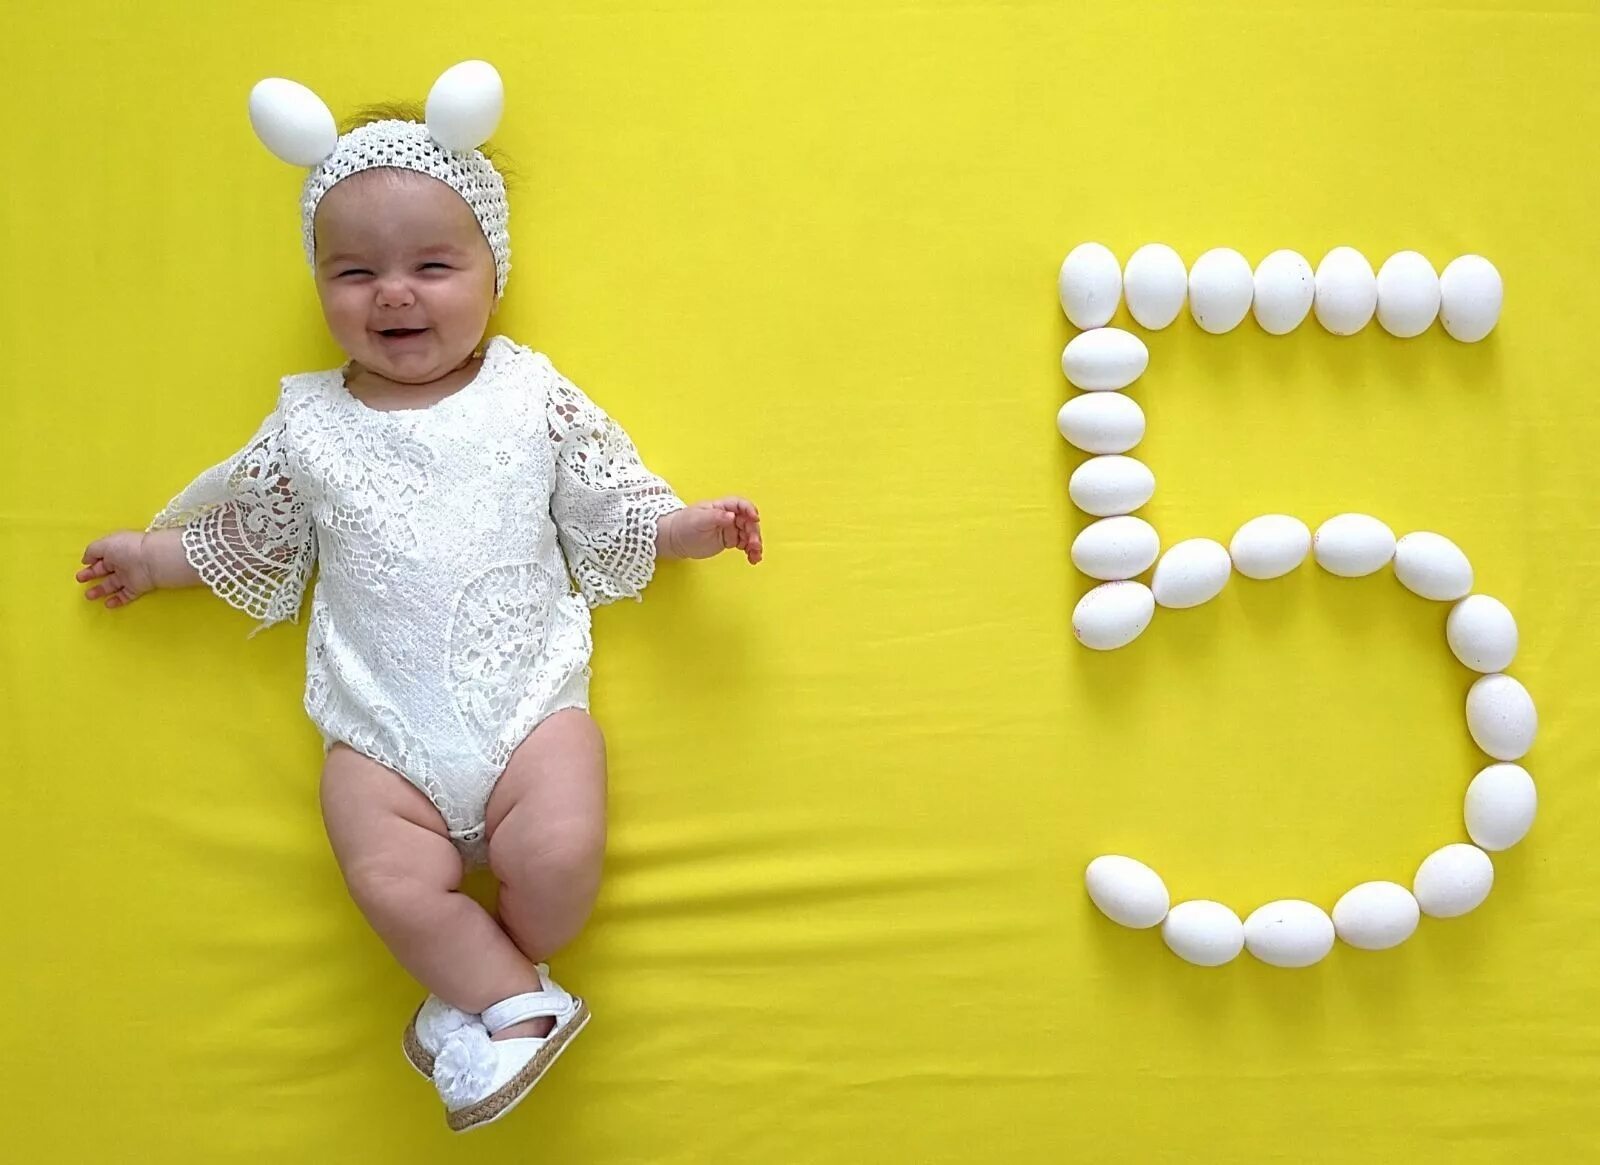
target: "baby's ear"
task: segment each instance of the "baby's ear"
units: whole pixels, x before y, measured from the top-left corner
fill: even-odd
[[[426,104],[426,123],[430,134],[438,144],[452,151],[470,151],[486,142],[498,126],[504,107],[504,90],[501,77],[492,65],[480,60],[470,60],[453,66],[440,75],[430,91]]]
[[[249,113],[252,126],[259,139],[279,159],[295,165],[313,168],[333,152],[338,140],[336,122],[326,104],[310,89],[296,82],[280,78],[267,78],[253,86],[249,99]]]

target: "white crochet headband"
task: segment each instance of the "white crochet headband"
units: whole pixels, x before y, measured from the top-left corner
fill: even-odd
[[[429,92],[424,124],[398,120],[377,121],[340,136],[328,106],[308,88],[290,80],[274,77],[259,82],[250,93],[250,120],[259,139],[277,158],[295,165],[311,167],[301,198],[303,241],[308,261],[315,264],[314,216],[321,199],[335,184],[356,173],[382,167],[412,170],[441,180],[457,192],[471,208],[495,259],[497,299],[503,292],[510,267],[507,200],[502,176],[477,148],[491,136],[500,120],[504,102],[503,84],[497,71],[485,61],[467,61],[445,70]]]

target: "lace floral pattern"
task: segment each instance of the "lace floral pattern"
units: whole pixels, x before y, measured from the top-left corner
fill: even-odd
[[[552,510],[574,581],[591,606],[639,596],[652,577],[656,560],[655,541],[660,517],[683,507],[668,485],[645,468],[625,431],[576,387],[553,371],[546,409],[550,435],[558,451]]]
[[[503,768],[510,751],[502,740],[503,729],[514,717],[530,678],[536,678],[549,640],[550,616],[558,592],[555,577],[534,561],[495,566],[471,579],[458,597],[449,632],[451,680],[458,714],[484,757]]]
[[[429,798],[452,829],[465,829],[476,822],[465,820],[436,773],[425,736],[410,730],[404,715],[393,702],[362,700],[361,685],[354,685],[341,671],[337,652],[330,649],[331,631],[326,607],[313,606],[307,641],[307,680],[303,704],[310,720],[321,728],[328,746],[337,741],[401,774]]]
[[[373,410],[351,397],[338,370],[286,378],[278,407],[245,449],[198,479],[156,518],[156,526],[182,526],[190,559],[213,590],[268,624],[294,615],[314,565],[320,565],[307,641],[306,711],[329,742],[340,741],[403,774],[435,803],[452,831],[468,833],[481,824],[488,795],[514,747],[551,711],[583,704],[591,649],[588,606],[639,594],[654,571],[656,526],[660,516],[682,506],[666,483],[645,468],[627,434],[543,357],[497,337],[473,382],[430,408],[389,413]]]
[[[413,505],[432,490],[436,452],[425,442],[406,432],[387,433],[369,424],[342,423],[334,413],[340,403],[321,394],[302,397],[290,408],[291,422],[299,460],[319,487],[315,492],[315,521],[330,531],[323,569],[334,569],[379,596],[399,574],[398,563],[417,546],[417,533],[409,519]],[[357,411],[366,409],[347,397],[345,402]]]
[[[202,474],[151,520],[150,529],[182,528],[185,555],[214,593],[267,625],[297,616],[302,595],[318,553],[308,501],[296,487],[282,443],[284,424],[280,411],[275,409],[240,453]]]

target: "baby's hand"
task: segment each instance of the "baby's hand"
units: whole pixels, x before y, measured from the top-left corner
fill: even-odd
[[[85,599],[93,601],[104,597],[106,608],[115,609],[127,605],[157,586],[144,546],[145,534],[126,530],[109,534],[90,543],[83,554],[82,562],[86,564],[75,576],[78,583],[95,583],[85,593]]]
[[[750,564],[760,563],[763,555],[759,513],[752,502],[737,496],[699,503],[663,517],[658,525],[657,543],[659,552],[668,557],[695,559],[710,558],[730,548],[744,552]]]

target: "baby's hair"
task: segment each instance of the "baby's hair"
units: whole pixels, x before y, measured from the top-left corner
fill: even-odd
[[[344,120],[340,126],[340,134],[380,121],[395,120],[425,123],[425,108],[421,103],[405,101],[390,101],[371,104],[361,107]],[[489,143],[485,143],[477,148],[500,174],[508,190],[513,186],[516,175],[507,156]]]

